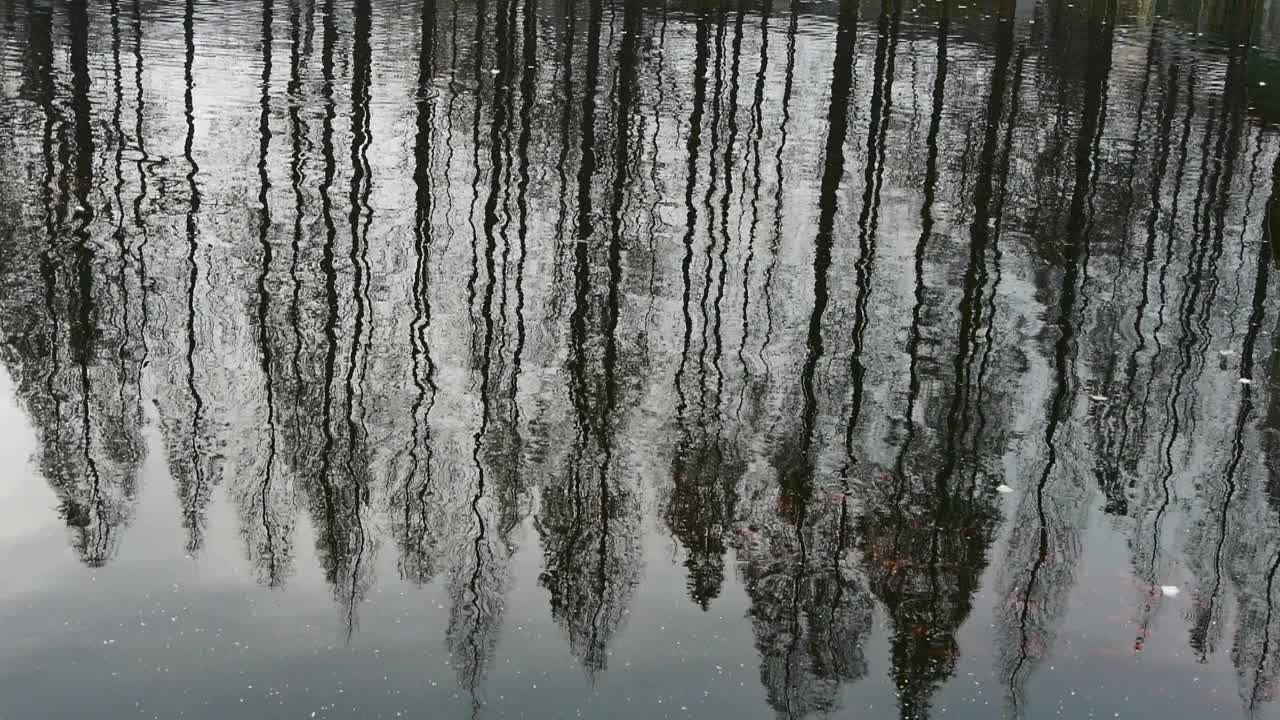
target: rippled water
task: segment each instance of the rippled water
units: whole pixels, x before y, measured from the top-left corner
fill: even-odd
[[[1280,668],[1280,287],[1272,239],[1280,221],[1280,7],[1270,0],[1165,4],[1111,0],[678,3],[583,0],[260,0],[14,0],[0,4],[0,563],[0,717],[962,717],[1277,717]]]

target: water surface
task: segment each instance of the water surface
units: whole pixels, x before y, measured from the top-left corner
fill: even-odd
[[[1280,281],[1273,238],[1280,229],[1280,8],[1268,0],[1191,3],[1114,0],[665,3],[631,0],[217,0],[11,0],[0,5],[0,623],[0,718],[784,717],[1278,717],[1280,533]]]

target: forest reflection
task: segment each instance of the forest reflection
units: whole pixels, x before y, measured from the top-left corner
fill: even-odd
[[[448,647],[459,684],[480,704],[504,618],[517,542],[538,543],[539,585],[573,655],[591,677],[605,672],[644,573],[643,538],[653,525],[674,544],[691,604],[712,609],[731,575],[744,586],[766,701],[782,717],[838,711],[841,689],[868,676],[865,646],[877,612],[889,626],[891,673],[902,717],[925,717],[962,656],[957,638],[986,582],[998,598],[992,627],[1005,703],[1017,712],[1029,680],[1057,648],[1093,510],[1100,509],[1139,583],[1124,586],[1140,654],[1171,569],[1186,566],[1196,580],[1184,643],[1197,658],[1226,653],[1238,673],[1239,704],[1250,711],[1276,694],[1280,652],[1273,588],[1280,563],[1280,332],[1272,237],[1280,227],[1280,138],[1266,80],[1280,81],[1280,60],[1258,48],[1280,36],[1280,11],[1264,0],[1157,7],[1147,0],[662,3],[634,0],[271,0],[161,4],[140,0],[24,0],[3,6],[0,126],[0,354],[39,438],[38,468],[57,496],[73,550],[91,568],[110,564],[133,519],[150,427],[177,495],[187,554],[202,554],[209,503],[221,492],[236,506],[246,560],[261,586],[286,586],[297,565],[299,524],[306,523],[348,637],[372,588],[377,554],[392,553],[403,580],[448,587]]]

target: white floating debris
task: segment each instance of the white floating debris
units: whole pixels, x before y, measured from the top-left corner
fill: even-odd
[[[1243,385],[1251,385],[1253,381],[1249,378],[1241,377],[1238,382]]]
[[[1235,354],[1233,350],[1229,349],[1224,349],[1219,351],[1219,355],[1223,357],[1229,357]]]
[[[996,487],[996,491],[1000,493],[1005,493],[1005,494],[1013,492],[1013,488],[1005,484],[1001,484]]]
[[[1175,597],[1179,594],[1180,590],[1177,586],[1166,585],[1160,587],[1161,593],[1166,597]]]
[[[1104,402],[1108,400],[1108,396],[1098,394],[1089,395],[1091,400],[1097,402]]]

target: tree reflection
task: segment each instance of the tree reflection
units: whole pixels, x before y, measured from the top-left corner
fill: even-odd
[[[90,75],[89,18],[86,3],[76,2],[65,7],[66,39],[70,51],[64,77],[59,77],[62,53],[55,53],[60,18],[48,7],[29,5],[26,17],[29,42],[23,58],[21,96],[33,105],[38,147],[43,157],[35,194],[25,188],[5,195],[18,203],[11,208],[24,222],[9,228],[4,273],[13,290],[6,301],[4,356],[14,378],[19,400],[32,417],[40,442],[38,465],[58,497],[58,512],[70,531],[72,544],[83,563],[96,568],[108,563],[131,516],[142,454],[140,386],[142,341],[138,315],[139,295],[131,271],[131,231],[124,218],[122,29],[117,19],[111,25],[109,88],[97,88]],[[109,129],[96,128],[92,95],[97,89],[110,98]],[[110,213],[97,207],[99,194],[112,204]],[[110,249],[94,240],[94,234],[111,238]],[[23,205],[38,209],[38,225],[32,220]]]
[[[537,526],[543,544],[544,566],[539,583],[549,591],[552,615],[565,630],[571,651],[590,676],[606,670],[609,645],[624,623],[638,578],[639,507],[625,469],[617,464],[617,407],[626,369],[620,356],[617,334],[622,269],[619,260],[624,245],[622,208],[633,149],[630,118],[636,109],[636,62],[640,13],[638,2],[627,2],[622,9],[622,38],[618,52],[617,109],[614,143],[605,165],[613,175],[607,199],[609,216],[602,252],[593,252],[585,240],[591,235],[589,184],[595,171],[598,68],[604,9],[601,2],[591,2],[587,16],[588,65],[583,91],[580,136],[584,164],[579,176],[579,234],[574,260],[574,307],[569,321],[573,344],[567,368],[573,427],[567,461],[544,486]],[[603,293],[594,285],[599,264],[608,269]]]

